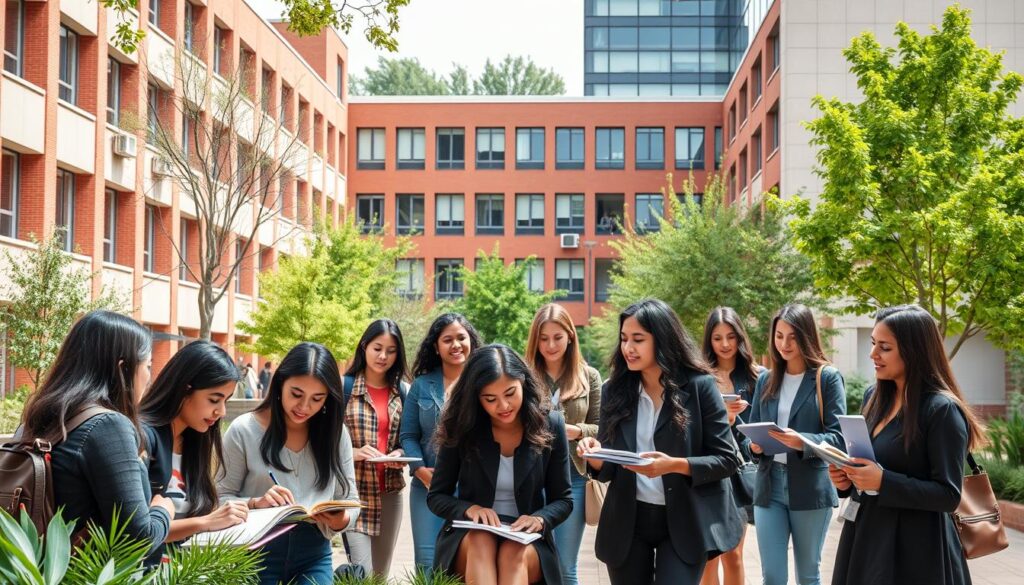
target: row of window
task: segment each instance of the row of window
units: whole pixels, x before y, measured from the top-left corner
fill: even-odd
[[[555,169],[584,169],[586,156],[585,129],[581,127],[560,127],[555,129]],[[594,133],[594,166],[599,169],[625,169],[625,128],[595,128]],[[453,128],[437,128],[435,134],[435,169],[464,169],[466,162],[466,128]],[[663,169],[665,164],[665,127],[636,127],[635,132],[635,146],[634,157],[636,169]],[[475,169],[505,169],[506,129],[501,127],[483,128],[476,128],[475,153]],[[545,127],[530,127],[515,129],[515,169],[545,169]],[[676,127],[675,132],[675,168],[680,169],[704,169],[705,128],[699,127]],[[395,164],[397,169],[424,169],[426,165],[425,154],[426,128],[397,128],[395,132],[396,145]],[[386,158],[386,130],[382,128],[358,128],[357,165],[359,169],[384,169]]]
[[[742,11],[742,5],[745,0],[586,0],[585,9],[586,16],[720,16],[739,15]]]

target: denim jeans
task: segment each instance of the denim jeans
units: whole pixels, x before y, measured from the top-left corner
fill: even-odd
[[[444,520],[431,512],[426,503],[427,490],[419,480],[414,479],[411,483],[411,488],[409,494],[409,504],[410,518],[414,544],[414,557],[417,570],[422,570],[429,573],[433,566],[435,547],[437,537],[444,525]]]
[[[260,585],[274,585],[292,582],[308,585],[331,585],[333,581],[331,546],[315,524],[299,523],[295,528],[272,540],[263,547],[264,557],[262,563],[263,567],[259,575]]]
[[[791,535],[798,583],[802,585],[820,585],[820,561],[828,525],[832,515],[832,508],[796,511],[789,509],[789,497],[786,465],[773,462],[771,470],[772,495],[769,507],[754,506],[755,525],[762,568],[764,585],[786,585],[788,581],[788,547]]]
[[[587,479],[579,474],[573,465],[570,469],[573,507],[571,514],[564,522],[555,527],[554,532],[555,543],[560,561],[563,579],[563,585],[578,585],[577,572],[578,557],[585,526],[585,487]]]

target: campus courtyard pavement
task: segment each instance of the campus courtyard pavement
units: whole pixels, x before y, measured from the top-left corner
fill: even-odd
[[[968,561],[974,585],[1016,585],[1024,583],[1024,533],[1007,529],[1010,547],[999,553],[979,559]],[[579,577],[581,585],[610,585],[604,565],[594,557],[594,543],[596,528],[587,526],[580,555]],[[400,577],[414,568],[413,545],[408,512],[407,488],[403,494],[406,505],[404,517],[390,573],[391,577]],[[760,565],[757,549],[756,535],[753,526],[749,526],[744,544],[747,585],[760,585]],[[831,581],[834,559],[842,524],[833,519],[826,538],[822,564],[822,584],[828,585]],[[335,564],[345,562],[344,552],[335,548]],[[795,582],[791,557],[790,584]]]

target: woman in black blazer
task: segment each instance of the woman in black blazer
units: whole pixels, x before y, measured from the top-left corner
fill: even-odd
[[[620,316],[620,344],[612,359],[611,376],[604,388],[598,438],[582,439],[578,448],[582,457],[601,448],[602,442],[612,449],[640,452],[654,461],[646,466],[622,466],[590,458],[590,466],[599,480],[610,481],[597,532],[596,556],[608,565],[609,576],[614,585],[696,585],[700,580],[707,560],[736,547],[743,532],[743,523],[735,507],[728,478],[740,465],[732,439],[723,399],[694,341],[686,333],[675,313],[662,301],[648,298],[629,307]]]
[[[932,316],[919,306],[907,305],[879,310],[873,331],[871,357],[876,370],[877,388],[866,400],[864,411],[877,463],[855,459],[863,467],[830,467],[831,479],[842,495],[852,497],[845,514],[854,520],[845,522],[838,546],[832,585],[969,585],[972,579],[951,514],[960,502],[964,462],[968,450],[983,447],[984,435],[976,416],[965,402],[947,360],[941,336]]]
[[[437,542],[434,566],[463,577],[468,585],[484,585],[534,583],[561,585],[561,570],[551,530],[571,514],[572,504],[568,450],[564,422],[560,414],[547,412],[541,401],[541,386],[523,360],[507,346],[494,344],[473,351],[452,392],[437,429],[438,454],[427,502],[432,512],[446,520]],[[453,529],[452,520],[467,520],[493,526],[508,524],[514,530],[543,534],[542,538],[526,546],[481,530]]]

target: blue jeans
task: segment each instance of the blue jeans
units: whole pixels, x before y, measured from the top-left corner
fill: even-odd
[[[429,574],[433,566],[435,547],[437,537],[444,525],[444,520],[431,512],[426,503],[427,490],[419,480],[412,479],[409,500],[410,519],[414,543],[414,557],[417,570],[421,570]]]
[[[820,561],[828,525],[832,515],[832,508],[796,511],[789,509],[789,497],[786,465],[773,463],[770,471],[772,487],[770,507],[754,506],[755,525],[762,567],[764,585],[786,585],[788,581],[788,545],[792,535],[797,580],[800,585],[820,585]]]
[[[331,585],[333,581],[332,559],[330,543],[315,525],[307,523],[299,523],[294,529],[272,540],[263,547],[264,557],[262,561],[263,567],[259,575],[260,585],[273,585],[292,582],[308,585]]]
[[[563,579],[563,585],[578,585],[577,572],[577,564],[579,552],[585,527],[585,487],[587,479],[579,474],[574,466],[570,461],[570,468],[573,508],[569,518],[554,528],[554,539],[560,562]]]

